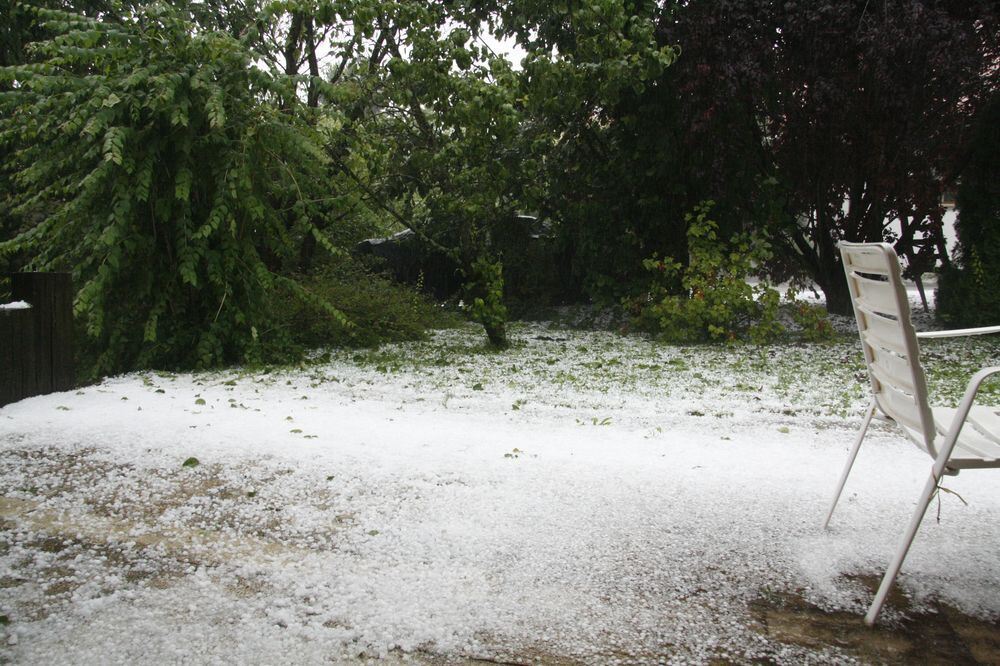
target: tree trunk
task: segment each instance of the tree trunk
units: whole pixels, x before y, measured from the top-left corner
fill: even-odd
[[[505,349],[509,348],[509,341],[507,337],[505,324],[494,325],[492,326],[484,324],[484,329],[491,346],[497,349]]]
[[[852,314],[853,310],[846,280],[840,260],[840,253],[832,231],[837,225],[821,201],[817,200],[815,211],[817,224],[813,234],[812,241],[815,247],[815,261],[812,278],[820,287],[825,294],[827,311],[832,314],[845,315]]]
[[[300,46],[305,17],[303,13],[299,12],[292,12],[291,21],[284,47],[283,54],[285,61],[285,75],[290,76],[298,75],[298,70],[300,54]]]
[[[913,280],[918,290],[923,310],[926,314],[930,312],[927,298],[925,292],[925,290],[922,279],[922,274],[918,274],[914,276]]]
[[[300,45],[304,24],[304,15],[300,12],[293,12],[289,29],[283,49],[284,65],[284,71],[287,76],[294,76],[298,74],[299,61],[300,55]],[[290,98],[281,100],[281,110],[288,112],[293,106],[294,100]]]
[[[311,108],[317,108],[319,103],[319,92],[316,82],[319,77],[319,69],[316,48],[314,21],[312,17],[307,17],[304,22],[306,56],[309,68],[310,78],[307,90],[307,106]],[[299,253],[299,270],[305,274],[310,271],[317,248],[317,241],[312,233],[306,233],[303,238]]]
[[[851,303],[850,294],[846,279],[842,276],[837,276],[842,279],[826,279],[818,284],[825,295],[827,311],[832,314],[845,315],[853,315],[853,309]]]
[[[310,78],[307,91],[307,106],[311,108],[317,108],[319,101],[319,90],[317,84],[320,75],[316,47],[315,31],[313,18],[309,17],[306,21],[305,27],[306,39],[306,53],[309,70]]]
[[[306,233],[303,238],[300,246],[298,267],[300,272],[304,274],[311,272],[313,262],[317,248],[317,241],[312,233]]]

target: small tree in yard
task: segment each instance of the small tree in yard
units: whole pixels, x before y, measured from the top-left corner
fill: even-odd
[[[203,366],[252,358],[259,353],[267,323],[265,295],[280,282],[307,300],[310,296],[281,274],[283,265],[294,257],[297,239],[314,232],[309,204],[326,174],[320,139],[291,112],[281,112],[273,100],[288,97],[284,82],[257,69],[244,45],[225,33],[196,31],[184,13],[157,3],[112,25],[57,11],[35,9],[40,22],[56,37],[35,45],[31,63],[0,69],[6,91],[0,95],[0,142],[8,156],[3,167],[12,177],[19,234],[0,244],[0,255],[23,251],[32,257],[27,267],[34,270],[70,269],[78,286],[75,308],[99,354],[92,370],[107,373],[138,366]]]
[[[492,347],[507,347],[502,260],[492,242],[492,228],[516,215],[521,191],[530,176],[521,166],[516,148],[522,119],[510,64],[478,42],[479,19],[460,5],[383,2],[366,8],[374,48],[363,67],[356,69],[357,82],[364,92],[365,112],[353,120],[354,130],[365,134],[368,148],[363,160],[344,157],[336,163],[364,189],[372,206],[389,214],[395,222],[413,230],[422,242],[449,257],[466,285],[462,296],[470,318],[483,326]]]
[[[670,342],[734,341],[743,337],[759,343],[773,340],[785,330],[777,319],[780,295],[766,283],[751,285],[747,279],[754,271],[754,266],[769,259],[770,245],[765,238],[742,233],[728,240],[718,238],[718,225],[710,216],[714,201],[705,201],[686,216],[689,256],[686,265],[671,259],[654,257],[643,262],[654,277],[649,292],[642,297],[625,300],[624,306],[633,316],[636,325]]]

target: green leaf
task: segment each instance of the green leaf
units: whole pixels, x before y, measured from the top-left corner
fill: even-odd
[[[206,111],[210,122],[210,126],[214,129],[222,128],[225,124],[226,120],[226,115],[223,100],[223,94],[221,89],[216,89],[209,98],[206,104]]]
[[[178,170],[175,180],[174,197],[179,200],[186,201],[189,199],[193,175],[190,169],[186,167],[183,167]]]
[[[125,133],[123,128],[119,127],[112,127],[106,132],[103,146],[104,158],[106,161],[110,161],[120,166],[124,164],[124,155]]]

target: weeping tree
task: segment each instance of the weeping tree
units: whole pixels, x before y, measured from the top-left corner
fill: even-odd
[[[37,19],[37,14],[31,10],[31,7],[16,0],[0,0],[0,67],[23,64],[28,57],[27,50],[29,43],[53,37]],[[31,5],[42,6],[95,16],[107,13],[110,8],[110,3],[104,0],[35,0]],[[0,239],[8,237],[14,228],[16,220],[10,213],[10,209],[13,204],[9,197],[12,188],[8,179],[9,175],[0,169]],[[6,272],[13,269],[16,264],[12,259],[7,261],[0,258],[0,272]],[[8,90],[10,84],[0,81],[0,91]],[[129,3],[119,3],[119,7],[126,7]]]
[[[92,370],[96,375],[138,367],[199,367],[258,358],[270,331],[267,297],[278,287],[309,301],[317,300],[285,275],[303,237],[311,235],[334,251],[313,221],[330,210],[316,210],[326,176],[324,137],[305,124],[296,108],[276,103],[291,98],[288,80],[257,69],[249,50],[232,35],[195,29],[189,15],[166,4],[153,4],[109,24],[56,10],[31,9],[52,38],[32,45],[27,64],[0,68],[0,138],[17,234],[0,242],[0,256],[28,257],[24,270],[71,270],[78,289],[74,310],[97,354]],[[331,316],[343,318],[332,305],[321,303]]]

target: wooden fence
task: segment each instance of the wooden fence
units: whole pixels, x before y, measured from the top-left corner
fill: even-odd
[[[0,309],[0,406],[32,396],[70,389],[76,384],[73,354],[72,281],[69,273],[18,273],[11,275],[11,301],[26,301],[31,307],[27,309]]]

